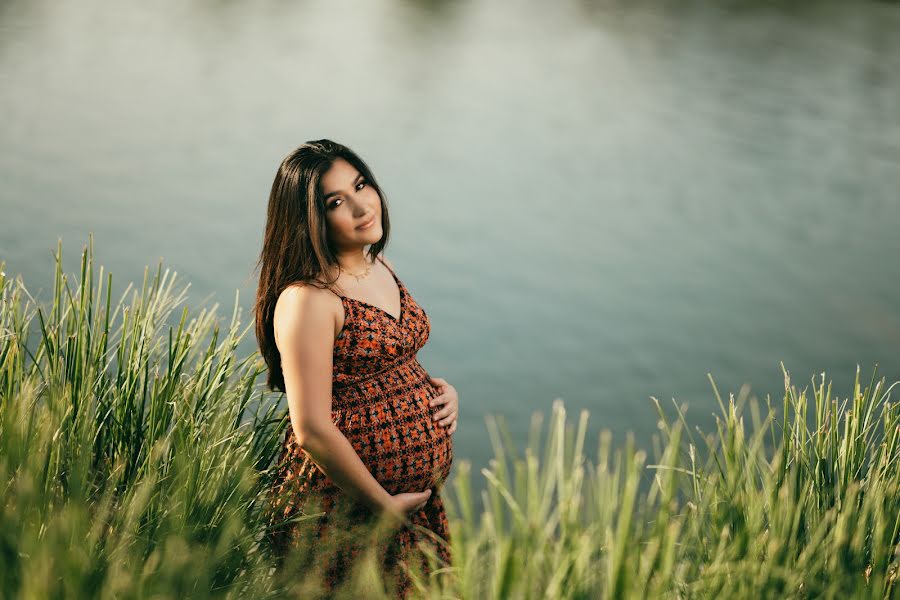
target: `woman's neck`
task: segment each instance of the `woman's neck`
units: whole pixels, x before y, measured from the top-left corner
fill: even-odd
[[[369,262],[363,248],[358,248],[353,250],[337,253],[337,260],[342,270],[353,273],[359,273],[365,270],[368,266]]]

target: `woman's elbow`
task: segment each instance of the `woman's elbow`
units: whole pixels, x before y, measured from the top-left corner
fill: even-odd
[[[331,423],[320,423],[314,422],[306,422],[294,427],[294,432],[295,438],[299,446],[306,448],[311,445],[315,445],[315,441],[323,437]]]

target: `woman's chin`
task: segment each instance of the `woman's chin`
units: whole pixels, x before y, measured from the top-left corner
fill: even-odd
[[[363,234],[364,243],[369,244],[375,243],[381,240],[383,236],[383,231],[379,223],[372,226],[369,230],[365,230],[362,232]]]

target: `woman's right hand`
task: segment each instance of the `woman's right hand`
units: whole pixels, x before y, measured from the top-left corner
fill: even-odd
[[[416,511],[425,506],[433,491],[429,488],[421,492],[405,493],[400,493],[391,496],[391,500],[387,510],[390,515],[401,521],[405,521],[408,517],[408,513]]]

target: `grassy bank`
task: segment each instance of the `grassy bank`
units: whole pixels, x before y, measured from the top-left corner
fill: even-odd
[[[0,589],[1,597],[310,597],[316,584],[299,569],[274,570],[266,542],[266,495],[287,418],[277,395],[262,392],[264,362],[256,355],[236,357],[237,343],[252,330],[252,323],[242,324],[237,302],[229,320],[220,319],[216,307],[184,307],[185,291],[169,271],[148,269],[140,290],[130,288],[119,298],[111,297],[112,276],[94,268],[90,246],[73,281],[63,273],[58,255],[53,298],[36,304],[22,281],[0,274]],[[587,412],[569,420],[562,402],[555,403],[545,430],[538,412],[527,445],[517,448],[499,421],[486,418],[495,451],[482,497],[473,499],[470,463],[458,459],[444,493],[451,519],[455,564],[420,582],[423,597],[470,598],[761,598],[876,598],[897,596],[900,531],[900,409],[884,379],[861,382],[858,370],[851,398],[836,399],[824,374],[798,390],[785,370],[785,394],[774,406],[743,398],[723,400],[712,384],[721,411],[716,431],[703,435],[689,427],[679,409],[659,406],[663,442],[652,458],[629,441],[615,449],[605,431],[596,444],[586,439]],[[372,555],[355,581],[372,598],[377,582]]]

